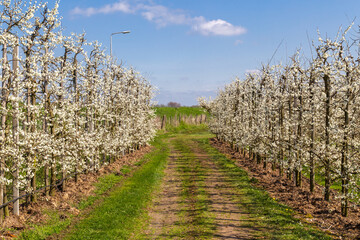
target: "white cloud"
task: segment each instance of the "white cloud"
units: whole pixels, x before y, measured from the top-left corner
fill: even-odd
[[[131,7],[127,2],[123,1],[121,1],[114,3],[105,5],[99,8],[90,7],[88,8],[82,8],[78,7],[74,8],[71,12],[72,15],[81,15],[89,17],[93,15],[100,14],[108,14],[116,12],[131,13],[135,11],[131,9]]]
[[[240,26],[236,26],[222,19],[212,20],[206,20],[204,16],[191,17],[182,10],[176,10],[170,9],[162,5],[150,4],[134,4],[132,7],[127,0],[121,0],[112,4],[108,4],[98,8],[91,7],[87,8],[76,7],[71,12],[72,15],[80,15],[89,17],[98,14],[109,14],[117,12],[139,14],[147,20],[155,23],[159,27],[164,27],[170,25],[189,25],[192,29],[195,32],[205,36],[232,36],[245,34],[247,30]]]
[[[195,25],[193,25],[193,30],[200,33],[201,34],[206,36],[209,35],[216,35],[229,36],[240,35],[246,33],[246,29],[240,26],[235,26],[230,23],[225,21],[225,20],[220,19],[207,21],[204,17],[198,17],[197,16]]]

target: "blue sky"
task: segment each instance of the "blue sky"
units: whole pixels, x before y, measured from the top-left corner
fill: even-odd
[[[63,26],[66,32],[86,32],[88,41],[98,40],[109,50],[111,32],[130,30],[130,34],[113,36],[113,55],[127,67],[132,66],[159,89],[157,99],[159,103],[165,104],[171,101],[179,102],[183,105],[196,105],[198,96],[215,96],[218,88],[238,77],[242,78],[246,72],[259,68],[262,63],[267,63],[280,43],[282,43],[274,58],[272,63],[286,62],[288,57],[301,47],[306,57],[311,57],[307,35],[312,40],[317,40],[317,29],[323,34],[334,38],[340,26],[347,27],[360,13],[360,0],[280,0],[274,1],[266,0],[114,0],[60,0],[60,13],[63,17]],[[356,18],[351,34],[356,34],[359,22]]]

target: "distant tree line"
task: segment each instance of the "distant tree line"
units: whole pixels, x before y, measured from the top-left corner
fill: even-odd
[[[182,106],[181,104],[177,102],[171,102],[173,101],[169,102],[165,105],[166,104],[157,104],[156,107],[167,107],[178,108]],[[196,108],[200,106],[198,105],[193,105],[191,106],[190,107]]]

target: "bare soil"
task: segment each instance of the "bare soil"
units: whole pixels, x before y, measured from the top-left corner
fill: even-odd
[[[111,173],[121,174],[120,170],[124,165],[132,166],[142,158],[142,156],[151,151],[152,147],[148,146],[140,149],[132,153],[122,156],[114,162],[101,168],[99,171],[79,175],[77,184],[73,179],[66,181],[66,188],[64,192],[59,191],[58,190],[54,196],[46,196],[43,194],[39,194],[38,201],[27,206],[23,204],[20,210],[20,216],[15,216],[12,214],[4,220],[5,221],[1,224],[0,239],[11,239],[15,237],[23,230],[29,228],[29,225],[46,223],[49,219],[47,213],[49,210],[58,212],[61,219],[67,218],[70,214],[75,216],[79,214],[80,210],[73,206],[78,206],[79,202],[94,194],[95,187],[94,185],[98,180],[98,178]],[[8,229],[15,229],[17,232],[6,230]]]
[[[234,160],[236,164],[244,169],[248,172],[249,176],[257,179],[257,186],[264,189],[269,192],[270,196],[291,207],[297,212],[295,216],[306,222],[314,224],[319,228],[335,235],[340,239],[360,239],[360,214],[359,207],[354,204],[349,210],[349,216],[345,217],[341,216],[340,209],[340,201],[335,199],[335,193],[333,190],[331,197],[332,201],[328,202],[323,199],[323,187],[317,184],[315,190],[312,194],[309,190],[309,180],[303,176],[303,182],[301,187],[296,187],[293,182],[284,176],[279,176],[278,170],[272,172],[271,165],[264,169],[262,164],[259,165],[231,148],[229,144],[218,141],[215,137],[209,142],[217,149],[228,157]]]

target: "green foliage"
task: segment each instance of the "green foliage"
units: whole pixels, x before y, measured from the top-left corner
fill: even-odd
[[[208,115],[208,114],[203,108],[199,107],[181,107],[177,108],[169,107],[154,107],[156,115],[161,117],[165,115],[167,118],[171,117],[180,116],[178,115],[195,116],[201,115],[203,114]]]
[[[325,180],[324,167],[320,166],[316,166],[318,167],[315,167],[315,182],[320,185],[323,186],[325,186]],[[333,180],[330,188],[340,192],[342,188],[342,184],[341,179],[337,178],[338,179]],[[303,166],[303,170],[302,173],[305,177],[309,179],[310,177],[310,168],[307,166]],[[360,196],[360,192],[355,190],[356,197],[353,199],[351,200],[354,201],[359,202]],[[357,185],[360,186],[360,181],[359,182],[358,180]]]

